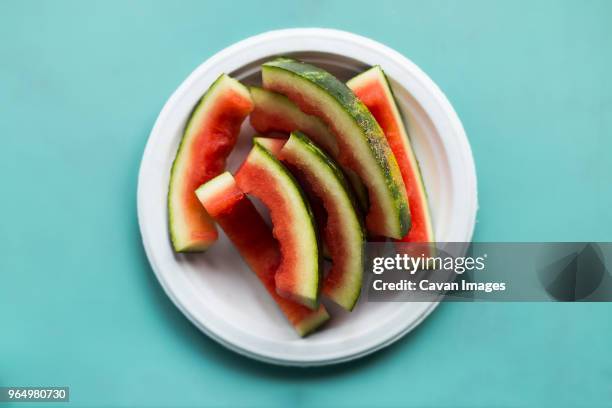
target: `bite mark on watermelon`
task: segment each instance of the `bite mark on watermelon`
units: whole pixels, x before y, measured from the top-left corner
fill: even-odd
[[[410,226],[410,212],[401,174],[393,154],[379,125],[366,107],[347,86],[329,73],[313,65],[282,57],[262,64],[262,78],[264,88],[287,96],[305,113],[319,117],[330,129],[334,135],[340,152],[336,158],[342,166],[352,169],[361,179],[367,188],[369,197],[369,210],[366,217],[366,223],[369,234],[400,238],[406,234]]]
[[[336,159],[339,153],[338,146],[334,136],[329,128],[319,117],[305,113],[292,101],[284,95],[257,87],[250,87],[251,92],[254,102],[254,110],[249,116],[251,124],[255,130],[268,136],[272,133],[280,132],[287,134],[296,131],[304,132],[317,146]],[[360,210],[366,215],[368,211],[369,203],[367,189],[357,174],[347,167],[342,168],[346,175],[357,198]]]
[[[196,193],[200,201],[209,214],[213,217],[226,234],[250,268],[257,276],[275,302],[300,336],[305,336],[317,329],[329,319],[329,315],[324,306],[320,305],[318,309],[313,310],[278,295],[275,288],[275,275],[281,262],[281,255],[280,248],[270,229],[252,203],[238,187],[233,177],[226,172],[213,179],[199,188]]]
[[[283,142],[274,139],[256,138],[257,142],[264,145],[273,144],[277,145],[273,150],[299,182],[308,197],[317,221],[317,226],[328,248],[332,266],[324,281],[322,291],[329,298],[347,310],[352,310],[356,303],[360,294],[365,258],[364,249],[365,233],[357,207],[356,200],[352,195],[348,182],[337,164],[305,135],[299,132],[292,132],[288,141],[278,150],[278,146]]]
[[[171,171],[168,196],[169,230],[174,250],[178,252],[192,252],[206,250],[217,238],[217,232],[214,224],[193,193],[199,186],[224,170],[227,157],[234,147],[242,123],[254,106],[247,88],[223,73],[210,87],[195,107],[187,122]]]
[[[313,309],[318,308],[321,273],[317,235],[312,212],[303,192],[289,171],[262,145],[255,138],[253,148],[235,176],[236,182],[241,190],[256,197],[269,209],[273,227],[273,234],[280,244],[282,260],[276,275],[276,289],[279,294]]]

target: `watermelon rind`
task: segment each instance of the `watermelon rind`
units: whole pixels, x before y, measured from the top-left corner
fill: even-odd
[[[422,215],[422,220],[425,230],[425,237],[424,242],[429,242],[433,243],[435,240],[427,193],[418,161],[414,152],[404,118],[399,107],[389,79],[381,66],[376,65],[356,76],[347,82],[347,86],[355,91],[369,83],[376,83],[380,85],[384,91],[385,95],[385,101],[391,109],[393,119],[396,123],[399,130],[403,149],[405,153],[404,157],[396,157],[398,164],[402,161],[407,161],[412,173],[416,176],[416,197],[410,197],[409,200],[416,199],[421,200]],[[421,215],[413,213],[413,221],[417,221],[414,217]],[[407,241],[410,234],[408,234],[402,239]]]
[[[291,259],[284,255],[282,273],[276,274],[277,292],[281,295],[315,310],[319,305],[320,285],[322,272],[319,245],[319,239],[313,214],[305,194],[293,176],[276,157],[254,138],[253,147],[242,166],[236,174],[236,180],[240,188],[248,194],[253,195],[269,208],[272,220],[275,237],[284,233],[289,236],[296,246],[289,248],[287,242],[280,242],[281,251],[291,251]],[[260,184],[260,176],[269,177],[273,182],[264,188],[273,188],[281,199],[283,204],[276,208],[270,208],[268,204],[270,197],[262,194],[257,188],[250,190],[248,186]],[[256,174],[250,173],[252,169],[256,169]],[[282,223],[277,222],[282,217]],[[288,264],[292,260],[294,264]]]
[[[296,171],[295,175],[300,183],[309,185],[308,191],[312,191],[323,203],[328,213],[333,213],[334,223],[333,230],[327,230],[328,225],[320,225],[319,227],[327,238],[329,248],[338,248],[337,254],[338,258],[334,259],[334,251],[330,252],[332,264],[332,268],[326,277],[323,284],[323,294],[347,310],[352,310],[358,300],[361,290],[365,258],[364,251],[365,233],[361,218],[357,209],[357,203],[351,192],[348,182],[340,168],[335,161],[301,132],[292,132],[289,139],[284,145],[279,153],[280,160],[288,163],[290,168]]]
[[[200,131],[199,125],[206,123],[207,116],[216,108],[217,101],[222,100],[228,92],[237,95],[246,105],[250,104],[252,110],[252,100],[248,89],[238,81],[223,73],[212,84],[194,107],[187,121],[171,170],[167,200],[169,233],[173,249],[177,252],[200,252],[206,250],[218,237],[214,223],[204,209],[199,206],[194,194],[193,202],[185,203],[185,196],[193,193],[193,191],[184,191],[189,180],[190,166],[200,166],[207,163],[193,163],[190,159],[190,151]],[[248,113],[248,109],[237,115],[236,122],[244,120]],[[199,180],[200,183],[207,180]]]
[[[309,115],[301,111],[297,105],[284,95],[261,88],[253,86],[249,88],[254,102],[255,107],[249,119],[251,124],[257,132],[266,133],[277,131],[289,133],[295,130],[299,130],[308,134],[312,139],[316,143],[332,155],[336,155],[338,150],[337,144],[334,136],[324,122],[319,118],[313,115]],[[284,122],[291,122],[291,124],[286,123],[270,122],[267,120],[258,120],[260,116],[265,117],[270,116],[282,118]]]
[[[329,128],[319,117],[307,114],[300,110],[296,104],[284,95],[257,87],[249,87],[255,107],[250,116],[250,123],[256,131],[265,134],[273,132],[280,132],[289,133],[296,130],[304,132],[315,143],[335,159],[338,155],[338,147],[335,137]],[[342,168],[349,181],[357,199],[361,211],[366,214],[369,206],[367,190],[358,175],[348,168]]]
[[[270,228],[263,219],[249,199],[238,187],[234,178],[229,172],[225,172],[203,184],[195,191],[200,202],[228,236],[245,262],[258,278],[264,287],[300,336],[303,337],[320,328],[330,317],[324,305],[320,304],[318,309],[312,310],[304,306],[281,297],[276,292],[274,285],[274,275],[280,255],[278,242],[273,238]]]
[[[358,174],[368,189],[370,208],[366,221],[367,230],[373,235],[379,235],[398,239],[404,236],[410,227],[410,212],[405,190],[398,165],[379,125],[366,107],[345,84],[323,69],[289,58],[278,58],[262,64],[262,78],[264,88],[286,95],[302,108],[307,105],[316,111],[306,113],[316,114],[332,129],[339,147],[339,163],[348,166]]]

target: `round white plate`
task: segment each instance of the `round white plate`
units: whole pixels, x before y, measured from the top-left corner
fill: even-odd
[[[207,335],[234,351],[253,358],[277,364],[306,366],[331,364],[358,358],[387,346],[413,329],[434,309],[437,303],[383,303],[369,302],[363,295],[352,314],[331,306],[332,319],[322,330],[303,339],[298,337],[259,282],[221,231],[219,241],[205,253],[186,255],[173,254],[168,235],[166,200],[170,169],[186,119],[195,103],[219,74],[225,72],[246,83],[257,84],[259,80],[259,64],[276,55],[291,55],[326,68],[345,81],[370,65],[380,64],[389,76],[400,106],[408,121],[410,132],[429,196],[436,237],[439,242],[465,242],[471,240],[477,208],[476,174],[470,147],[459,119],[445,96],[427,75],[410,61],[390,48],[366,38],[342,31],[323,29],[289,29],[270,32],[252,37],[224,49],[199,66],[172,95],[161,111],[148,140],[141,164],[138,185],[138,218],[144,246],[151,266],[167,294],[188,319]],[[228,169],[234,171],[250,149],[252,130],[246,122],[237,146],[229,159]]]

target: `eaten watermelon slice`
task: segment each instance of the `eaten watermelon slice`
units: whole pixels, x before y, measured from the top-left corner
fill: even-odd
[[[313,141],[327,152],[333,156],[338,155],[338,148],[335,138],[327,126],[322,120],[315,116],[307,114],[301,111],[297,105],[284,95],[260,88],[256,87],[251,87],[250,89],[254,103],[254,109],[249,118],[251,124],[256,131],[265,134],[272,132],[280,132],[288,134],[295,130],[299,130],[309,135]]]
[[[216,221],[236,247],[239,252],[250,268],[254,272],[300,336],[305,336],[318,328],[329,319],[329,315],[322,304],[315,311],[280,296],[275,291],[275,274],[281,263],[281,255],[278,243],[274,238],[270,229],[251,202],[238,187],[231,173],[225,172],[198,188],[196,192],[197,197],[211,217]]]
[[[287,169],[262,145],[255,138],[253,148],[236,174],[236,182],[241,190],[256,197],[269,209],[273,228],[273,234],[280,243],[282,261],[275,277],[277,294],[316,310],[318,307],[321,277],[321,266],[318,239],[313,213],[302,189]]]
[[[221,172],[225,169],[226,159],[234,147],[242,123],[253,108],[253,103],[248,89],[236,80],[222,74],[210,87],[195,107],[188,120],[171,170],[168,197],[169,231],[174,250],[178,252],[192,252],[203,251],[216,241],[218,235],[214,224],[194,194],[195,189]]]
[[[317,116],[327,124],[334,135],[339,149],[338,162],[357,173],[367,188],[369,199],[369,207],[366,219],[366,224],[369,234],[401,239],[410,228],[410,214],[406,192],[400,170],[381,128],[367,108],[347,86],[328,72],[313,65],[286,58],[279,58],[262,64],[262,79],[264,88],[283,94],[296,103],[303,112]]]
[[[388,80],[383,70],[377,65],[350,80],[347,84],[357,96],[368,108],[382,128],[389,144],[398,162],[408,197],[411,216],[411,227],[409,231],[400,241],[407,242],[434,242],[434,237],[431,218],[427,200],[426,192],[422,179],[419,166],[410,143],[409,137],[405,127]]]
[[[326,216],[316,219],[325,222],[318,225],[329,252],[332,263],[332,267],[324,280],[323,293],[332,300],[347,310],[352,310],[360,296],[365,257],[364,253],[365,233],[357,208],[348,183],[338,165],[326,154],[303,134],[299,132],[292,132],[286,144],[283,140],[258,138],[258,142],[265,146],[285,163],[295,176],[312,202],[321,201]]]
[[[276,132],[288,134],[294,131],[301,131],[308,135],[310,139],[332,157],[337,159],[339,152],[335,138],[326,124],[317,116],[306,114],[292,101],[284,95],[256,87],[250,87],[255,107],[249,117],[251,124],[256,131],[265,134]],[[367,190],[357,174],[345,166],[343,171],[349,180],[352,188],[358,200],[359,208],[364,214],[368,212],[369,203]]]

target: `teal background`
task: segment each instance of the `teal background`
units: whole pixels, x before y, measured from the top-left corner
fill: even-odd
[[[612,241],[612,38],[611,1],[434,1],[433,2],[283,1],[266,2],[131,2],[3,1],[0,5],[0,264],[0,385],[70,385],[72,406],[161,406],[362,407],[378,406],[453,407],[612,407],[612,304],[444,304],[414,332],[386,350],[351,364],[309,370],[279,368],[251,361],[223,349],[192,326],[167,299],[152,274],[142,249],[136,218],[137,170],[148,134],[166,98],[194,68],[212,54],[245,37],[278,27],[317,26],[344,29],[376,39],[407,55],[435,80],[450,99],[462,120],[472,146],[478,173],[480,207],[475,239],[482,241]]]

